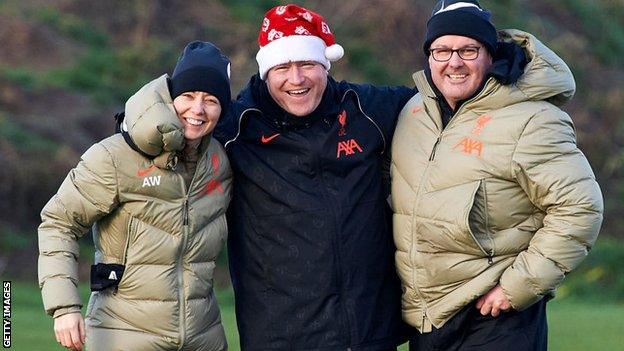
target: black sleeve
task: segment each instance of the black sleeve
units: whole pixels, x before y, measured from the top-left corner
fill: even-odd
[[[386,86],[360,85],[356,85],[360,95],[362,107],[365,113],[375,121],[381,128],[388,143],[388,149],[396,126],[399,114],[407,102],[418,92],[416,87],[412,88],[401,86],[394,86],[390,87]]]

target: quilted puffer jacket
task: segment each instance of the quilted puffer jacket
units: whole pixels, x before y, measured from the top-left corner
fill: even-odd
[[[124,126],[132,140],[143,152],[156,157],[146,157],[133,150],[119,133],[94,145],[85,152],[76,168],[72,170],[41,213],[42,223],[39,228],[39,278],[45,310],[55,316],[79,310],[82,304],[77,292],[78,241],[92,226],[95,246],[95,263],[120,264],[126,267],[118,286],[92,293],[86,315],[88,349],[146,349],[135,345],[149,344],[149,349],[221,350],[227,348],[216,299],[213,292],[213,273],[216,258],[226,239],[227,229],[225,212],[230,200],[231,170],[222,146],[208,134],[202,141],[196,171],[190,184],[185,183],[180,167],[175,167],[175,156],[184,146],[182,126],[177,118],[167,86],[167,77],[163,76],[146,85],[127,102]],[[109,346],[121,340],[133,341],[119,346]]]
[[[394,236],[397,249],[396,263],[403,285],[402,309],[404,319],[422,332],[430,332],[432,325],[439,328],[463,307],[500,283],[513,308],[522,310],[557,289],[565,275],[581,262],[595,242],[601,224],[603,207],[601,192],[586,158],[577,147],[572,119],[557,106],[571,98],[576,87],[571,72],[562,60],[530,34],[512,30],[499,33],[505,41],[515,43],[523,48],[529,61],[522,76],[513,84],[504,85],[492,76],[478,94],[462,104],[444,129],[436,95],[422,71],[413,75],[419,92],[404,108],[399,119],[392,146],[392,198],[394,214]]]

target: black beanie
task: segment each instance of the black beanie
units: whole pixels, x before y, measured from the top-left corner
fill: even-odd
[[[487,10],[482,8],[477,0],[466,1],[452,0],[441,0],[436,3],[431,16],[427,24],[427,31],[423,48],[426,56],[428,56],[430,47],[433,41],[442,36],[447,35],[457,35],[469,37],[478,41],[484,45],[491,55],[495,54],[497,46],[497,34],[494,24],[490,21],[491,13]]]
[[[231,100],[230,81],[230,63],[228,58],[214,45],[208,42],[194,41],[188,43],[177,62],[171,77],[170,91],[172,99],[186,92],[195,91],[207,92],[217,97],[224,112]]]

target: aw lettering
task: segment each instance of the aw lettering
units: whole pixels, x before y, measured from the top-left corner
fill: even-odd
[[[160,185],[161,180],[161,176],[159,175],[157,176],[151,176],[143,178],[143,182],[142,187],[151,187]]]
[[[356,153],[356,151],[360,152],[360,153],[364,151],[362,149],[354,138],[349,140],[345,141],[339,141],[337,147],[337,157],[335,158],[339,159],[342,155],[343,152],[345,156],[350,156]]]

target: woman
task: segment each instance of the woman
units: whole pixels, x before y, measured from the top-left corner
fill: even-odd
[[[166,74],[147,84],[127,101],[121,132],[93,145],[83,156],[42,211],[42,223],[39,228],[39,280],[46,312],[54,317],[56,340],[71,350],[81,350],[85,341],[89,350],[225,350],[227,346],[212,286],[212,277],[216,259],[226,237],[225,211],[230,199],[231,171],[222,146],[211,137],[211,132],[230,101],[229,61],[213,44],[194,41],[186,46],[169,80]],[[78,240],[93,225],[96,264],[91,269],[91,295],[84,322],[80,312],[81,302],[77,292]]]

